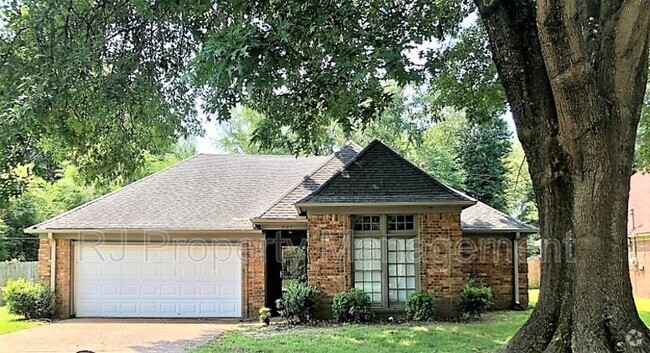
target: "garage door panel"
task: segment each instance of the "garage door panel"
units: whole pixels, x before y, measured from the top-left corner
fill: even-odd
[[[75,309],[77,317],[241,317],[241,263],[238,246],[209,246],[202,250],[186,246],[147,248],[142,245],[92,245],[76,244],[75,249]]]

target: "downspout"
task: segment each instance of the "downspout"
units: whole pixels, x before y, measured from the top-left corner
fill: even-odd
[[[520,299],[519,276],[519,250],[518,248],[520,236],[520,232],[516,232],[515,239],[513,246],[513,258],[514,280],[514,298],[515,306],[520,306]]]
[[[51,292],[55,292],[56,288],[56,242],[51,232],[49,232],[48,237],[50,244],[50,288]]]

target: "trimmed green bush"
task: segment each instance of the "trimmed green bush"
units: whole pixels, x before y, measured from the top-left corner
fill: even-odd
[[[372,304],[371,299],[365,291],[353,288],[345,292],[341,292],[336,294],[333,299],[332,310],[334,319],[339,322],[367,322],[372,320],[374,316],[372,309]]]
[[[53,293],[46,287],[40,283],[29,281],[22,278],[14,280],[11,279],[6,282],[5,287],[1,290],[9,312],[13,314],[23,316],[27,319],[48,319],[54,317],[54,300]]]
[[[283,295],[281,299],[276,300],[276,305],[281,315],[289,324],[306,323],[311,319],[313,309],[315,305],[314,298],[316,291],[315,287],[299,282],[291,282],[287,287],[287,291],[283,293]]]
[[[475,318],[480,318],[482,313],[484,313],[491,305],[492,292],[490,288],[484,287],[477,287],[472,282],[468,282],[463,285],[463,290],[457,302],[457,309],[463,314],[468,314],[470,319]]]
[[[405,315],[407,320],[418,321],[429,321],[434,319],[435,313],[435,295],[421,291],[417,291],[408,296],[405,305]]]

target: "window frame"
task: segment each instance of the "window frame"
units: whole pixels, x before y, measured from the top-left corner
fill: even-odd
[[[355,245],[354,243],[355,239],[373,238],[379,238],[381,246],[381,297],[382,299],[380,304],[373,303],[373,308],[378,309],[399,309],[404,308],[404,303],[390,303],[390,295],[388,265],[388,239],[394,238],[403,239],[414,239],[414,261],[415,291],[420,290],[420,269],[418,252],[419,248],[417,241],[418,237],[418,215],[410,213],[389,213],[384,214],[356,214],[352,215],[351,223],[352,235],[351,239],[352,279],[352,286],[355,287],[355,281],[356,261],[354,257]],[[388,231],[388,216],[413,216],[413,230],[408,230]],[[368,216],[379,216],[379,230],[363,231],[354,230],[355,217],[365,217]]]

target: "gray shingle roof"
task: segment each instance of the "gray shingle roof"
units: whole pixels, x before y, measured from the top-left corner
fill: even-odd
[[[379,141],[375,139],[349,163],[344,169],[329,180],[313,193],[297,203],[346,203],[405,202],[470,202],[475,201],[447,187]]]
[[[461,226],[463,230],[472,231],[512,231],[529,232],[533,233],[538,232],[537,228],[522,222],[479,201],[474,205],[464,209],[461,214]]]
[[[347,144],[341,150],[337,152],[327,161],[311,174],[307,175],[293,188],[286,194],[261,214],[258,218],[273,219],[290,219],[298,217],[298,213],[294,205],[299,200],[309,195],[320,187],[324,183],[348,164],[362,149],[360,146],[353,142]]]
[[[330,183],[344,196],[335,200],[358,200],[386,201],[403,200],[403,195],[398,197],[377,188],[384,188],[407,194],[418,200],[472,200],[466,196],[439,183],[381,143],[373,142],[366,149],[363,156],[358,145],[351,142],[333,156],[298,158],[282,156],[198,155],[37,225],[33,229],[69,230],[82,229],[148,229],[171,230],[252,230],[251,218],[278,219],[291,219],[298,216],[294,203],[314,192],[318,195]],[[461,211],[462,229],[477,231],[524,231],[535,232],[536,228],[525,224],[482,203],[478,203]],[[381,176],[369,180],[361,177],[350,189],[349,180],[366,173]],[[356,187],[362,187],[371,191],[358,193]],[[423,188],[431,188],[431,192],[418,192]]]
[[[251,218],[260,214],[299,180],[326,161],[329,157],[296,158],[291,156],[256,156],[200,154],[153,175],[138,181],[40,224],[35,228],[60,229],[142,229],[211,230],[252,229]]]

